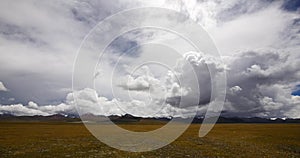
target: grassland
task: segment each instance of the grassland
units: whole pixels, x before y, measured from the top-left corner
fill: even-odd
[[[41,123],[4,122],[0,122],[0,158],[11,157],[173,157],[177,158],[190,157],[300,157],[300,124],[217,124],[211,132],[205,138],[198,138],[199,124],[194,124],[180,137],[176,141],[165,147],[151,152],[137,153],[130,153],[114,149],[100,142],[90,134],[83,124],[79,123]],[[162,125],[142,125],[127,124],[119,126],[135,131],[140,131],[155,129]]]

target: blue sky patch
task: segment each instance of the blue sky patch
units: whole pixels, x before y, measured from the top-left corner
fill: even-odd
[[[284,9],[288,11],[297,11],[297,10],[300,6],[300,0],[285,0],[283,6]]]
[[[291,95],[298,96],[300,96],[300,85],[297,85],[295,89],[296,90],[292,92]]]

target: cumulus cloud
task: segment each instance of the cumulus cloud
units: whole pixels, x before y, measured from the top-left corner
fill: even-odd
[[[150,86],[150,84],[148,78],[149,77],[144,76],[140,76],[136,78],[131,77],[133,76],[128,75],[125,80],[124,82],[126,83],[121,84],[120,87],[124,88],[124,89],[140,91],[149,90]]]
[[[255,51],[250,51],[239,54],[229,63],[228,78],[228,83],[230,92],[236,92],[234,93],[227,93],[227,100],[229,104],[225,109],[232,112],[232,115],[249,116],[249,117],[254,116],[267,117],[271,116],[276,117],[299,117],[300,113],[291,115],[289,115],[291,110],[297,108],[298,104],[293,101],[293,97],[291,94],[292,90],[299,80],[299,70],[297,65],[300,59],[293,56],[287,56],[285,53],[272,50],[260,50]]]
[[[233,94],[235,94],[243,90],[242,89],[242,88],[238,86],[233,86],[235,87],[232,87],[228,90]]]
[[[31,101],[26,105],[20,104],[4,105],[0,105],[0,114],[9,114],[17,116],[29,116],[40,115],[45,116],[57,114],[66,114],[64,115],[74,114],[76,115],[77,113],[75,108],[74,105],[62,103],[57,105],[39,105],[36,103]]]
[[[214,0],[210,1],[182,0],[150,1],[120,1],[116,2],[98,1],[58,1],[44,2],[32,0],[28,2],[13,3],[12,1],[2,1],[0,8],[0,50],[1,54],[0,79],[9,86],[9,92],[1,93],[3,98],[16,98],[12,102],[21,104],[0,105],[0,113],[9,113],[17,115],[48,115],[56,113],[75,113],[74,98],[75,94],[82,113],[93,112],[100,115],[122,114],[129,113],[146,116],[168,116],[174,111],[178,114],[185,115],[195,110],[199,104],[201,109],[199,114],[204,114],[208,104],[214,99],[211,95],[212,89],[212,80],[217,80],[220,73],[227,73],[228,79],[227,96],[223,114],[227,116],[292,117],[300,117],[299,110],[299,96],[290,95],[299,83],[300,74],[299,69],[300,58],[299,53],[300,38],[299,34],[300,18],[295,8],[288,9],[285,1],[238,0],[224,1]],[[98,82],[101,86],[96,90],[89,88],[70,93],[71,75],[74,55],[83,37],[93,26],[106,17],[121,10],[133,7],[150,5],[163,7],[176,10],[188,16],[204,27],[211,35],[221,53],[224,63],[204,53],[193,52],[183,53],[193,49],[182,46],[183,41],[172,36],[166,36],[158,31],[140,35],[142,31],[133,32],[126,38],[119,37],[109,48],[112,53],[103,58],[101,70],[95,75]],[[121,82],[113,82],[115,96],[107,82],[111,80],[110,76],[114,70],[111,64],[116,62],[120,55],[135,46],[155,37],[160,39],[155,42],[164,42],[174,46],[183,54],[183,58],[179,60],[177,65],[172,65],[179,56],[174,57],[160,48],[151,53],[146,53],[145,49],[139,49],[131,54],[124,57],[122,68],[117,69],[115,79]],[[134,74],[128,73],[124,65],[133,66],[129,63],[139,63],[154,56],[173,66],[174,71],[167,71],[156,69],[159,75],[145,72]],[[0,81],[0,91],[7,91],[6,87]],[[186,98],[180,107],[178,105],[183,96]],[[201,93],[197,92],[198,85]],[[160,105],[165,102],[164,108]],[[194,81],[192,76],[197,77]],[[97,59],[93,56],[91,60]],[[160,112],[156,113],[161,108]]]
[[[100,96],[96,91],[92,89],[87,88],[82,90],[74,92],[69,94],[66,99],[68,104],[76,105],[78,112],[82,115],[90,113],[96,115],[107,115],[105,116],[114,115],[118,115],[131,114],[136,116],[149,117],[189,117],[193,115],[197,111],[198,107],[183,108],[175,107],[167,103],[162,105],[161,102],[156,102],[154,101],[149,104],[146,102],[139,100],[122,101],[115,98],[113,99],[109,99],[105,97]]]
[[[183,67],[180,77],[181,81],[185,81],[187,85],[185,86],[191,88],[191,94],[190,95],[194,97],[200,97],[199,99],[199,103],[197,104],[204,105],[208,103],[212,100],[214,100],[213,96],[211,96],[212,90],[212,83],[213,85],[216,80],[218,80],[218,76],[226,71],[226,67],[221,60],[216,58],[211,55],[202,53],[203,52],[195,52],[191,51],[184,54],[184,60],[187,61]],[[192,82],[186,79],[196,74],[197,82]],[[197,88],[195,87],[199,87],[200,91],[200,95],[198,91],[197,93]],[[192,66],[190,67],[186,66],[188,65]]]
[[[0,108],[0,114],[10,114],[18,116],[27,115],[27,116],[40,115],[49,115],[48,113],[40,111],[40,110],[28,108],[25,106],[21,104],[15,104],[11,105],[1,105]]]
[[[198,109],[198,114],[203,114],[211,98],[210,94],[211,88],[209,81],[220,72],[226,71],[228,74],[228,90],[223,116],[262,117],[299,117],[299,100],[299,96],[292,96],[291,93],[298,81],[299,70],[296,63],[300,59],[291,56],[287,56],[277,51],[271,50],[256,51],[248,51],[234,56],[226,66],[221,64],[218,60],[213,60],[208,56],[200,53],[192,52],[188,52],[180,61],[187,61],[177,65],[178,72],[167,72],[164,80],[158,80],[152,76],[150,77],[146,75],[136,76],[141,78],[148,83],[148,90],[155,92],[155,89],[161,88],[161,93],[153,94],[153,100],[149,102],[137,99],[127,100],[121,100],[117,98],[108,99],[107,97],[101,96],[94,90],[88,88],[68,94],[64,103],[57,105],[46,105],[40,106],[33,102],[30,102],[25,106],[21,104],[1,106],[1,113],[11,113],[17,115],[32,115],[34,114],[47,115],[58,113],[75,113],[75,102],[77,106],[77,109],[81,114],[90,113],[97,115],[122,115],[129,113],[137,116],[152,117],[159,117],[163,116],[168,117],[175,113],[183,117],[187,117],[187,115]],[[182,107],[178,108],[178,103],[182,96],[201,98],[199,103],[184,102]],[[187,69],[185,64],[191,64],[196,73],[197,78],[196,82],[189,82],[188,78],[195,72]],[[205,92],[204,97],[195,92],[193,88],[199,84],[200,90]],[[140,89],[129,89],[129,91],[138,91],[138,95],[146,91]],[[132,83],[139,85],[140,83],[134,80],[132,76]],[[212,67],[210,72],[207,67],[208,63]],[[166,99],[166,104],[161,103]],[[179,82],[181,79],[185,84]],[[200,110],[197,105],[201,105]]]

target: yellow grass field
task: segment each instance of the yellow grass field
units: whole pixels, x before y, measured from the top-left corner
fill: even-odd
[[[90,134],[83,124],[79,123],[55,123],[51,122],[47,123],[43,122],[30,123],[14,122],[0,122],[0,158],[11,157],[101,157],[168,157],[172,158],[195,157],[278,157],[300,157],[300,124],[217,124],[211,132],[206,137],[202,138],[198,137],[199,124],[192,124],[186,132],[174,142],[165,147],[151,152],[135,153],[124,152],[110,147],[100,142]],[[162,125],[145,125],[125,124],[119,126],[135,131],[142,131],[156,129]]]

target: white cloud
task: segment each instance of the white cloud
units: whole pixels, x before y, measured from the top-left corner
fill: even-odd
[[[225,22],[211,31],[212,35],[214,38],[218,47],[223,54],[229,54],[236,51],[241,50],[254,49],[258,48],[271,47],[279,47],[279,45],[283,44],[282,36],[287,29],[291,22],[292,23],[294,18],[292,13],[288,13],[281,10],[279,5],[274,6],[272,5],[265,9],[254,13],[248,14],[243,15],[231,21]]]
[[[0,91],[8,91],[8,90],[0,80]]]
[[[59,113],[62,114],[76,114],[76,107],[78,111],[82,115],[86,114],[103,115],[107,116],[112,115],[123,115],[129,113],[136,116],[151,117],[162,117],[179,116],[186,117],[191,115],[189,114],[195,112],[196,108],[193,109],[188,112],[189,110],[174,107],[168,104],[163,105],[154,103],[150,104],[146,104],[145,102],[137,100],[125,101],[120,101],[116,99],[110,100],[104,97],[99,96],[96,91],[92,89],[87,88],[73,93],[69,93],[65,99],[66,103],[62,103],[57,105],[39,105],[31,101],[26,105],[19,104],[7,105],[0,105],[0,114],[10,114],[18,116],[27,115],[25,116],[42,115],[46,116]],[[74,100],[74,95],[75,97],[76,100]]]
[[[0,54],[1,56],[0,61],[1,65],[0,68],[2,81],[12,86],[10,89],[17,101],[28,102],[35,96],[34,100],[44,104],[52,103],[48,100],[61,100],[68,93],[60,90],[70,88],[73,64],[77,50],[81,42],[90,29],[96,25],[101,20],[109,15],[132,6],[137,6],[139,2],[127,1],[121,1],[109,2],[105,0],[100,1],[96,0],[90,1],[60,1],[56,0],[49,2],[45,2],[34,0],[30,0],[26,2],[17,2],[6,0],[2,0],[0,6]]]
[[[67,103],[76,105],[78,110],[80,114],[91,113],[95,115],[123,115],[127,113],[137,116],[150,117],[171,117],[174,113],[178,115],[178,112],[185,111],[185,109],[176,108],[168,104],[157,104],[153,101],[151,104],[147,104],[146,102],[138,100],[123,101],[113,98],[115,99],[110,100],[105,97],[98,96],[97,92],[92,89],[85,89],[69,94],[67,98]],[[73,97],[73,96],[75,96],[75,101]]]
[[[38,109],[38,105],[35,103],[31,101],[28,103],[28,108],[37,109]]]
[[[242,88],[238,86],[234,86],[229,89],[232,94],[235,94],[243,90],[242,89]]]
[[[12,1],[6,0],[1,2],[0,9],[0,45],[1,80],[8,85],[11,93],[7,98],[16,98],[15,102],[28,102],[33,99],[44,106],[30,101],[27,105],[17,104],[0,106],[0,112],[4,113],[8,112],[18,115],[32,115],[36,114],[47,115],[57,113],[74,113],[74,103],[72,99],[72,93],[68,94],[70,86],[72,68],[76,50],[85,34],[100,20],[117,11],[137,6],[161,6],[179,11],[187,15],[204,27],[211,35],[225,60],[226,65],[216,59],[204,54],[191,52],[184,55],[185,60],[191,62],[174,65],[175,61],[179,57],[170,55],[170,53],[157,51],[147,54],[145,49],[140,50],[139,54],[124,57],[124,67],[117,70],[114,77],[117,81],[123,76],[129,75],[122,82],[114,85],[107,84],[114,70],[111,64],[117,61],[120,54],[110,54],[102,59],[101,72],[97,74],[96,91],[92,89],[85,89],[77,92],[78,102],[84,113],[90,111],[105,115],[116,114],[123,114],[127,111],[137,115],[151,115],[159,109],[162,101],[167,98],[169,104],[156,115],[169,116],[172,110],[184,115],[194,108],[195,102],[184,102],[185,109],[179,109],[176,105],[181,95],[188,96],[192,99],[200,97],[202,111],[211,98],[211,77],[218,78],[218,73],[226,71],[228,75],[228,95],[225,109],[229,116],[299,117],[299,98],[291,95],[291,91],[299,82],[300,75],[299,68],[300,59],[299,54],[299,14],[283,10],[281,6],[283,1],[277,2],[255,0],[251,1],[243,0],[221,1],[171,0],[164,3],[160,1],[120,1],[116,2],[100,1],[57,1],[45,2],[32,0],[32,1],[16,3]],[[128,75],[126,65],[130,67],[152,57],[156,57],[167,63],[178,68],[174,72],[155,69],[163,74],[162,76],[143,74]],[[125,40],[135,43],[153,41],[174,45],[182,53],[191,48],[181,47],[183,40],[178,40],[173,36],[167,36],[158,31],[155,33],[151,32],[145,35],[134,33],[127,35],[132,37]],[[51,105],[50,100],[58,100],[65,101],[65,103]],[[6,87],[0,81],[0,91],[7,91]],[[189,81],[196,71],[197,82]],[[199,85],[201,91],[201,95],[197,93],[195,87]],[[127,43],[119,46],[121,51],[127,47]],[[128,100],[127,89],[132,98]],[[145,90],[150,91],[150,100]],[[115,97],[111,91],[112,87],[115,91]],[[209,73],[207,66],[211,68]]]
[[[138,91],[149,90],[150,86],[150,82],[149,84],[148,79],[146,76],[140,76],[136,78],[131,77],[133,76],[127,75],[127,76],[124,82],[126,82],[122,84],[119,86],[129,90],[134,90]]]
[[[238,51],[250,50],[260,48],[281,48],[288,44],[288,45],[298,43],[299,39],[296,35],[299,30],[299,26],[293,26],[295,20],[299,19],[299,15],[295,12],[289,12],[282,9],[283,0],[279,1],[268,1],[254,0],[250,1],[244,0],[236,0],[224,1],[214,0],[208,1],[186,0],[166,0],[164,6],[164,7],[176,10],[188,16],[204,27],[213,38],[222,55],[231,55]],[[290,38],[292,35],[293,39]]]
[[[48,113],[40,111],[40,110],[28,108],[25,106],[21,104],[14,104],[12,105],[1,105],[0,108],[0,113],[4,114],[6,113],[18,116],[27,115],[27,116],[40,115],[49,115]]]

